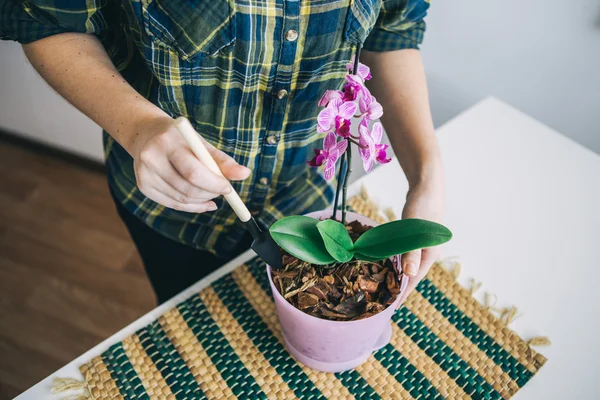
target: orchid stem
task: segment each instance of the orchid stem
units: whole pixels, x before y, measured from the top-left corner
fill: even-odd
[[[360,148],[364,148],[362,149],[369,147],[367,146],[362,145],[358,142],[355,142],[357,141],[352,139],[354,138],[348,138],[348,140],[352,143],[356,145]]]
[[[338,204],[339,202],[339,196],[340,192],[343,182],[345,162],[346,156],[346,155],[345,151],[342,155],[340,163],[340,168],[338,178],[334,202],[333,212],[332,219],[336,220]]]
[[[352,146],[348,145],[346,150],[344,154],[345,168],[340,167],[340,177],[341,175],[341,171],[344,170],[342,196],[342,218],[341,222],[345,227],[346,221],[347,195],[348,178],[351,172],[352,172],[351,168]],[[357,44],[353,68],[353,74],[357,76],[358,70],[360,53],[361,49],[361,43]],[[358,143],[350,138],[346,139],[360,147],[363,147]],[[338,192],[340,183],[338,180]],[[336,209],[337,207],[337,200],[336,202]],[[335,208],[334,210],[334,216],[335,214]]]
[[[344,175],[344,179],[342,193],[342,218],[341,222],[345,227],[346,223],[347,194],[348,178],[352,171],[351,169],[351,165],[352,147],[348,145],[345,153],[346,157],[346,166]]]
[[[361,43],[357,44],[354,62],[353,69],[353,75],[357,75],[358,72],[359,60],[361,49]]]

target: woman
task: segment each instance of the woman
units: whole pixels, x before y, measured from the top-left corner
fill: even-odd
[[[428,3],[424,0],[315,0],[223,1],[156,0],[149,2],[105,0],[92,1],[0,0],[0,38],[19,41],[35,69],[54,89],[103,128],[109,186],[117,208],[140,253],[159,302],[163,302],[249,247],[250,239],[220,196],[235,188],[260,223],[266,227],[283,216],[329,207],[334,191],[318,171],[305,164],[323,137],[316,130],[317,102],[326,89],[341,89],[348,62],[361,45],[361,61],[371,67],[373,77],[368,86],[386,110],[382,122],[410,185],[402,217],[441,220],[444,196],[442,167],[429,109],[425,78],[418,47],[422,40]],[[172,126],[174,117],[185,115],[204,139],[228,181],[210,172],[191,152]],[[402,269],[413,278],[410,291],[425,274],[437,256],[436,248],[404,254]]]

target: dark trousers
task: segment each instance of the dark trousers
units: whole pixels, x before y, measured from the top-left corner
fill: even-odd
[[[144,264],[146,272],[154,290],[159,304],[164,302],[220,267],[249,248],[252,242],[251,234],[247,234],[230,255],[224,258],[218,257],[207,251],[202,251],[167,238],[146,225],[128,210],[117,200],[113,197],[117,211],[127,228]]]

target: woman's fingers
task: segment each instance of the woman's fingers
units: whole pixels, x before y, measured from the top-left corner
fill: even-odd
[[[422,279],[426,276],[434,262],[435,262],[439,254],[438,247],[428,248],[418,251],[419,262],[418,271],[414,276],[407,275],[409,278],[409,283],[405,292],[401,296],[401,300],[398,308],[400,307]],[[412,258],[408,258],[407,262],[415,262],[416,257]],[[402,263],[404,269],[405,261],[403,256]],[[410,254],[409,252],[404,255]],[[406,270],[402,270],[406,273]]]
[[[172,153],[168,157],[175,170],[190,184],[206,191],[221,194],[227,194],[231,192],[232,188],[228,180],[214,173],[210,170],[186,147],[180,147]]]
[[[203,139],[205,145],[220,169],[224,177],[214,173],[186,147],[177,148],[169,157],[170,162],[178,173],[186,180],[193,185],[207,191],[220,194],[228,194],[232,189],[228,179],[235,180],[242,180],[247,178],[251,172],[248,168],[239,164],[231,157],[222,151],[218,150]]]
[[[415,250],[402,255],[402,261],[401,263],[403,272],[410,277],[414,277],[418,274],[421,261],[421,250]]]
[[[197,213],[216,210],[216,204],[208,198],[194,199],[180,192],[163,179],[153,171],[149,169],[139,169],[136,174],[138,181],[138,187],[143,194],[152,200],[166,207],[178,210]]]
[[[223,174],[227,179],[232,180],[242,180],[246,179],[250,175],[251,171],[250,169],[237,163],[234,159],[225,153],[217,149],[208,142],[204,141],[207,148],[216,162],[219,166]]]
[[[421,251],[421,263],[419,271],[419,275],[421,276],[421,280],[428,273],[431,267],[435,262],[438,258],[440,254],[439,247],[434,247],[430,248],[426,248]]]
[[[166,158],[161,166],[155,171],[164,183],[163,186],[168,185],[179,193],[175,195],[171,195],[171,197],[180,198],[182,203],[186,203],[193,202],[198,203],[210,200],[219,196],[220,194],[218,193],[207,191],[192,184],[185,179],[173,166]]]
[[[164,206],[175,210],[192,213],[202,213],[216,210],[217,208],[216,204],[212,201],[208,201],[199,203],[183,203],[152,187],[147,193],[144,193],[147,197],[160,204]]]
[[[155,184],[154,188],[158,191],[166,195],[182,205],[187,204],[201,204],[211,200],[219,196],[219,195],[196,188],[188,184],[184,181],[185,189],[188,193],[193,191],[194,197],[184,193],[171,185],[168,181],[157,175],[155,180]],[[191,188],[187,188],[191,186]]]

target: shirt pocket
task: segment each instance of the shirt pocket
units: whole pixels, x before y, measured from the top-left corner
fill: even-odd
[[[351,3],[349,7],[344,29],[344,40],[349,42],[358,43],[363,43],[375,25],[382,5],[382,0],[350,0]]]
[[[142,0],[141,14],[144,32],[157,43],[173,50],[183,59],[190,61],[219,53],[232,48],[236,41],[235,22],[235,9],[233,5],[234,0],[203,0],[199,1],[179,0]]]

